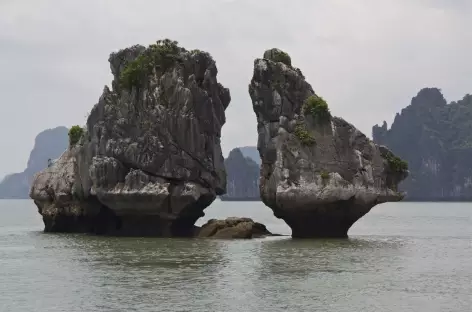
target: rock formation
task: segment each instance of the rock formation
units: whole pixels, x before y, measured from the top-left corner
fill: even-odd
[[[30,197],[28,195],[34,174],[47,167],[48,165],[48,158],[52,160],[58,158],[64,151],[67,147],[67,137],[68,129],[65,127],[56,127],[56,128],[44,130],[36,136],[34,146],[29,157],[26,169],[20,173],[14,173],[5,177],[0,183],[0,199],[26,199]]]
[[[263,202],[273,210],[275,216],[284,220],[291,228],[293,237],[346,237],[349,228],[360,218],[370,211],[373,206],[384,202],[401,200],[403,195],[397,191],[397,186],[408,174],[406,163],[394,155],[385,147],[376,145],[352,125],[340,118],[332,117],[325,101],[315,93],[299,69],[292,67],[290,56],[276,48],[265,52],[263,58],[255,60],[253,77],[249,86],[249,91],[258,123],[258,148],[262,161],[260,191]]]
[[[244,156],[244,157],[248,157],[259,165],[261,164],[261,160],[256,146],[243,146],[245,147],[240,147],[238,148]]]
[[[99,100],[90,113],[85,130],[73,126],[70,133],[70,147],[55,164],[36,175],[30,193],[45,223],[45,231],[84,232],[117,235],[185,236],[194,235],[196,219],[204,215],[203,211],[217,196],[225,193],[226,178],[220,144],[221,130],[225,122],[225,111],[230,101],[230,91],[217,82],[217,67],[210,54],[198,50],[188,51],[169,40],[163,40],[146,48],[138,45],[111,54],[109,60],[113,76],[112,89],[105,87]]]
[[[267,236],[272,236],[272,235],[263,224],[256,222],[249,218],[243,218],[231,217],[224,220],[220,220],[212,219],[202,226],[199,232],[198,237],[216,238],[223,239],[239,238],[242,239],[257,238]]]
[[[470,126],[472,118],[472,95],[465,95],[462,100],[448,104],[440,90],[436,88],[426,88],[419,91],[410,104],[397,114],[390,129],[385,121],[382,126],[373,126],[373,139],[375,143],[385,145],[409,163],[410,176],[399,185],[399,189],[406,192],[405,200],[438,201],[472,200],[472,168],[470,164],[472,157],[472,130]]]
[[[227,174],[227,191],[225,195],[221,196],[221,200],[259,200],[259,179],[260,167],[258,164],[248,157],[244,157],[240,149],[236,148],[231,151],[224,162]]]

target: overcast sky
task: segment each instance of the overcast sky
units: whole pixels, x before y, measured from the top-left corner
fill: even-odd
[[[256,0],[168,0],[164,1],[86,0],[0,0],[0,161],[0,178],[7,173],[23,170],[37,134],[47,128],[85,124],[85,116],[97,101],[105,84],[110,84],[111,76],[107,60],[110,52],[138,43],[147,45],[163,38],[172,38],[188,49],[196,48],[210,52],[215,59],[219,70],[218,80],[231,91],[232,101],[226,112],[227,122],[223,128],[222,139],[224,155],[235,146],[255,145],[257,140],[256,121],[247,89],[251,78],[254,58],[261,57],[265,49],[276,47],[286,50],[292,56],[292,64],[301,69],[316,92],[327,100],[334,115],[343,117],[370,137],[372,125],[386,120],[390,124],[396,112],[408,104],[413,96],[423,87],[440,87],[449,101],[460,99],[467,93],[472,93],[472,9],[470,0]]]

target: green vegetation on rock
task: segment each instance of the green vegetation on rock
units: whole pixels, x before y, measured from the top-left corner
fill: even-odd
[[[72,146],[73,146],[78,143],[83,134],[84,131],[83,128],[77,125],[71,127],[68,134],[69,138],[69,145]]]
[[[403,172],[408,170],[408,163],[400,158],[390,153],[386,155],[386,159],[388,163],[390,169],[394,172]]]
[[[324,122],[330,121],[331,117],[331,114],[329,110],[328,105],[325,100],[321,97],[313,95],[309,97],[305,100],[305,101],[302,108],[303,109],[303,113],[306,115],[310,114],[311,116],[319,121]]]
[[[330,176],[328,172],[324,171],[322,171],[320,175],[323,180],[329,180]]]
[[[167,39],[159,40],[154,44],[150,45],[145,51],[134,60],[127,64],[120,75],[120,85],[127,89],[131,89],[134,86],[139,86],[141,82],[151,75],[154,69],[158,70],[162,73],[174,65],[179,58],[179,54],[182,49],[178,46],[178,42]]]
[[[305,125],[306,124],[300,123],[297,125],[296,125],[294,133],[296,135],[303,145],[308,146],[310,146],[316,143],[315,139],[308,131]]]
[[[287,53],[280,50],[277,50],[273,55],[273,61],[277,62],[281,62],[287,65],[287,66],[291,66],[291,58]]]

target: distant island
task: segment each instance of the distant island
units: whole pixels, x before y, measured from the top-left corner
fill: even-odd
[[[0,184],[0,199],[29,199],[28,195],[32,180],[34,174],[47,167],[48,163],[48,158],[52,160],[58,158],[66,149],[68,145],[68,128],[62,126],[51,129],[48,129],[43,131],[36,136],[34,147],[30,154],[26,169],[23,172],[10,174],[4,177]]]
[[[406,193],[405,201],[472,201],[472,95],[467,94],[459,101],[448,103],[439,88],[424,88],[412,99],[411,103],[396,115],[393,123],[389,129],[385,120],[381,126],[377,125],[372,128],[373,139],[375,143],[385,145],[400,157],[408,162],[410,174],[398,187]]]
[[[249,158],[259,165],[261,165],[261,161],[259,153],[256,146],[245,146],[241,147],[238,147],[238,148],[244,156]]]
[[[260,159],[258,164],[252,157],[258,154],[257,148],[253,147],[234,148],[225,160],[224,162],[227,175],[227,182],[226,193],[219,198],[224,201],[260,201],[259,187]]]

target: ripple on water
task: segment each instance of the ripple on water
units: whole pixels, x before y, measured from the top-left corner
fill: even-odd
[[[288,237],[273,237],[265,239],[226,241],[195,239],[119,238],[72,234],[47,234],[37,231],[38,223],[27,229],[24,224],[12,225],[11,215],[7,230],[0,219],[0,311],[16,312],[29,311],[47,312],[110,311],[225,311],[340,311],[391,311],[395,312],[412,311],[468,311],[471,305],[472,281],[471,211],[468,207],[451,205],[447,210],[435,210],[431,213],[420,205],[414,205],[407,208],[380,209],[355,226],[351,239],[293,240]],[[261,208],[250,203],[234,207],[243,211],[230,211],[230,215],[240,215],[256,211]],[[266,215],[250,215],[258,221],[269,224],[274,220],[265,221]]]

